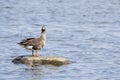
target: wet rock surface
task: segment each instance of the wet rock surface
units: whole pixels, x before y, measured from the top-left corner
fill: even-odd
[[[59,66],[67,64],[70,64],[72,62],[67,59],[68,58],[54,56],[38,56],[38,57],[27,55],[25,56],[19,56],[12,60],[13,63],[18,64],[23,63],[21,64],[35,65],[41,65],[39,64],[44,65],[50,65]]]

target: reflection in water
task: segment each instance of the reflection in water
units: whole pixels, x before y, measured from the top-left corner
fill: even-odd
[[[42,67],[37,66],[39,67],[35,66],[33,67],[31,66],[30,66],[25,69],[26,73],[32,78],[29,80],[42,80],[43,76],[44,78],[44,73],[42,69]]]
[[[57,72],[62,72],[58,70],[60,70],[60,67],[52,66],[53,65],[49,65],[43,66],[45,65],[34,66],[30,66],[28,65],[25,69],[25,73],[28,73],[26,74],[30,76],[30,80],[42,80],[46,77],[53,77],[50,75],[54,74],[53,75]]]

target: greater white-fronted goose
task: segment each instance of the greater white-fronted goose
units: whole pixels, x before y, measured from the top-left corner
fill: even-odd
[[[32,50],[32,56],[38,56],[38,50],[42,49],[45,44],[46,38],[46,29],[44,25],[43,24],[41,31],[41,36],[38,38],[28,38],[24,40],[23,40],[19,43],[17,43],[23,46],[23,47],[27,49]],[[36,50],[36,55],[34,54],[34,50]]]

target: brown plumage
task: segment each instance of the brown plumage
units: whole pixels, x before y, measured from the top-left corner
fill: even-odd
[[[24,48],[32,50],[32,56],[34,56],[34,50],[36,50],[36,56],[38,56],[38,50],[42,49],[45,44],[46,38],[46,33],[45,35],[46,29],[44,25],[41,30],[41,36],[38,38],[28,38],[24,40],[23,40],[19,43],[18,44],[22,45]]]

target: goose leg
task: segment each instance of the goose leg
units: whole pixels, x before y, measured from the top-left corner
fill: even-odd
[[[32,56],[34,56],[34,50],[32,50]]]
[[[36,51],[36,55],[38,58],[38,48]]]

